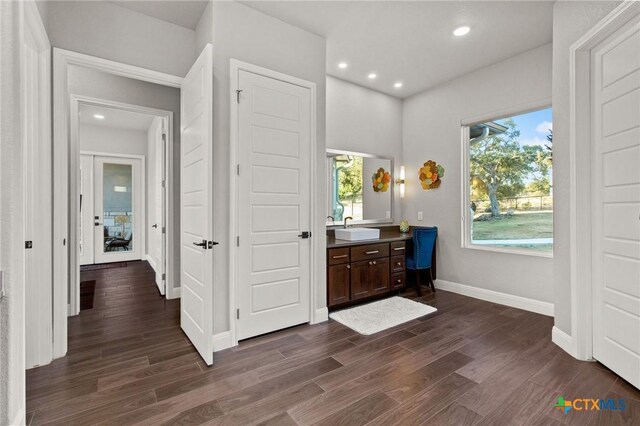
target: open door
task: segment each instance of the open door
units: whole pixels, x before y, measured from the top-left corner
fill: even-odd
[[[184,79],[181,94],[181,147],[180,168],[181,258],[181,326],[208,366],[213,363],[213,250],[214,242],[210,240],[213,230],[212,165],[212,77],[212,47],[209,43],[202,52]]]

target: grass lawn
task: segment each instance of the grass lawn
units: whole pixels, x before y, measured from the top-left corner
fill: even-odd
[[[474,221],[472,230],[473,234],[473,240],[529,239],[532,238],[553,238],[553,216],[552,212],[544,212],[517,212],[512,216],[498,219],[483,221]]]

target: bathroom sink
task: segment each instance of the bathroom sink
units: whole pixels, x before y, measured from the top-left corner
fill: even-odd
[[[370,240],[379,239],[380,235],[380,230],[375,228],[350,228],[342,229],[338,228],[340,229],[335,229],[335,238],[337,239],[353,241]]]

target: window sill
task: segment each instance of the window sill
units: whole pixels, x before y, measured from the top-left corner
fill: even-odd
[[[476,250],[493,252],[498,253],[521,255],[538,257],[549,258],[553,258],[553,251],[549,252],[540,252],[533,250],[503,247],[487,245],[482,245],[470,243],[462,244],[462,248]]]

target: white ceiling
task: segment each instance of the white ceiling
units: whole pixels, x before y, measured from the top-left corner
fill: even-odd
[[[327,74],[401,98],[407,97],[449,80],[531,49],[552,42],[553,1],[533,1],[372,1],[243,1],[245,5],[326,38],[327,42]],[[452,36],[453,29],[464,25],[471,27],[471,32],[463,37]],[[350,66],[343,71],[336,66],[343,60]],[[373,82],[366,77],[372,71],[378,76]],[[393,84],[400,80],[404,86],[400,89],[394,89]]]
[[[91,105],[80,104],[79,113],[79,120],[80,124],[86,124],[130,130],[147,131],[152,123],[154,116],[150,115]],[[95,119],[94,114],[105,116],[104,120]]]
[[[171,23],[193,30],[195,30],[200,19],[208,2],[207,0],[162,0],[158,1],[154,0],[130,0],[124,1],[118,0],[114,0],[110,2],[131,10]]]

